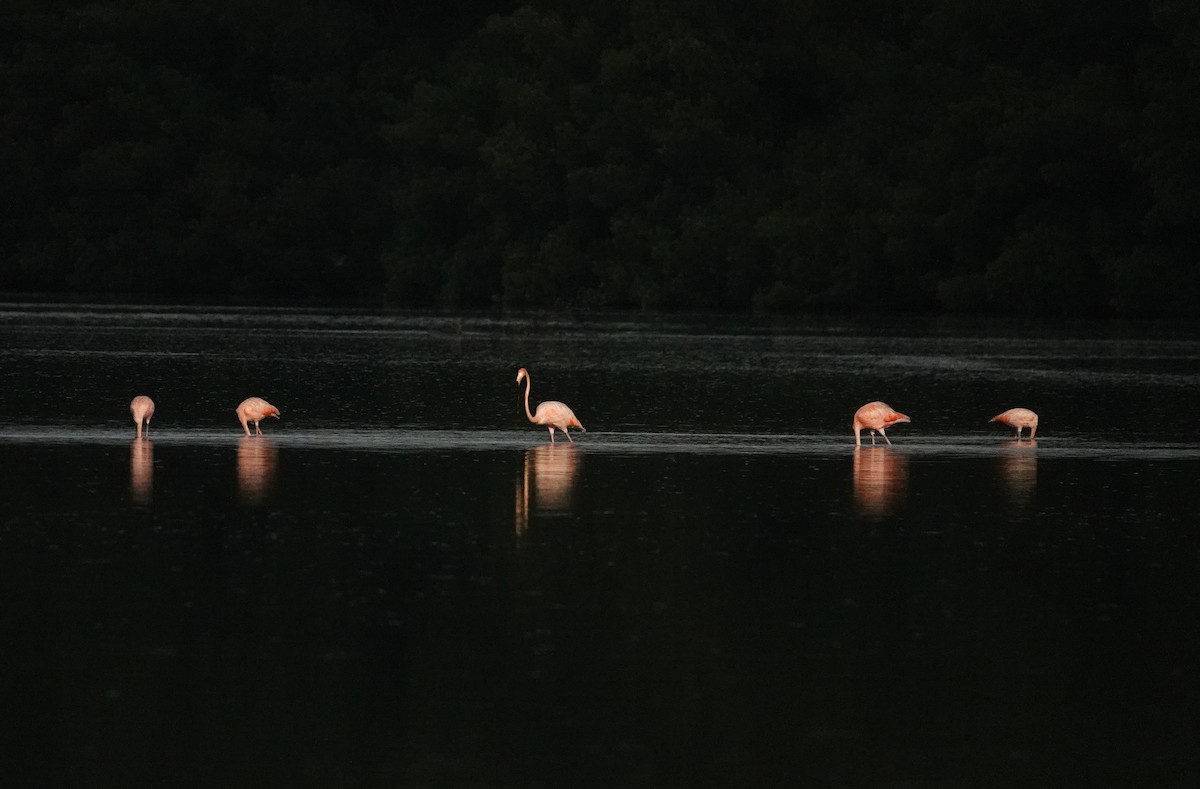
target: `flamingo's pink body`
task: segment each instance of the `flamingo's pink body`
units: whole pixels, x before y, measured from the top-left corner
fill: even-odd
[[[143,424],[148,432],[150,421],[155,409],[155,405],[153,401],[150,397],[144,395],[140,395],[133,398],[130,404],[130,409],[137,428],[137,437],[142,437],[143,433]]]
[[[873,401],[862,406],[856,412],[853,419],[852,428],[855,435],[856,446],[861,445],[860,431],[864,429],[870,430],[872,439],[872,445],[874,445],[876,431],[883,436],[890,446],[890,439],[886,436],[885,429],[899,423],[907,423],[912,422],[908,416],[893,409],[885,403],[878,401]]]
[[[258,423],[269,416],[279,418],[280,412],[276,407],[259,397],[250,397],[245,400],[237,407],[236,412],[247,436],[251,435],[249,428],[249,423],[254,423],[256,435],[263,435]]]
[[[1007,410],[988,421],[993,422],[1001,422],[1017,429],[1016,439],[1020,440],[1023,427],[1030,429],[1029,440],[1034,439],[1038,423],[1038,415],[1030,409],[1017,407]]]
[[[559,401],[546,401],[539,404],[535,412],[531,412],[529,406],[529,399],[531,384],[531,377],[525,368],[519,368],[516,379],[518,384],[525,380],[524,408],[528,419],[531,423],[547,426],[550,434],[551,444],[555,441],[555,428],[561,430],[569,439],[573,443],[567,427],[574,427],[584,432],[587,432],[569,407]]]

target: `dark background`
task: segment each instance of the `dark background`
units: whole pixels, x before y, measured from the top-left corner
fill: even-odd
[[[11,0],[0,10],[0,291],[237,299],[340,299],[420,307],[563,306],[653,309],[900,311],[1119,316],[1186,315],[1200,288],[1192,272],[1200,209],[1200,11],[1186,2],[914,0],[907,2],[588,0],[526,3],[480,0],[439,3],[139,0]]]

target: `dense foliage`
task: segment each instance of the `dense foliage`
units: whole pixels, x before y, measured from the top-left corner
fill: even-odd
[[[1182,0],[826,2],[822,0],[542,0],[411,4],[363,0],[11,0],[0,11],[0,189],[0,288],[11,290],[371,298],[404,305],[559,305],[726,309],[984,310],[1043,314],[1183,315],[1200,294],[1191,259],[1200,228],[1200,13]]]

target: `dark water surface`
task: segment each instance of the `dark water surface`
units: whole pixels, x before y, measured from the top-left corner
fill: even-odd
[[[1200,540],[1195,513],[1200,457],[1190,413],[1200,387],[1200,342],[1191,327],[896,321],[871,324],[545,317],[503,319],[303,310],[95,307],[0,304],[0,696],[3,751],[0,785],[84,787],[1193,786],[1200,778]],[[514,373],[521,365],[533,372],[533,400],[568,402],[590,432],[555,446],[523,417]],[[914,419],[891,430],[895,446],[855,449],[849,427],[855,407],[882,398]],[[283,410],[260,438],[244,439],[232,408],[256,394]],[[1018,442],[988,418],[1018,404],[1041,413],[1038,442]],[[158,402],[148,441],[136,442],[127,402],[141,392]]]

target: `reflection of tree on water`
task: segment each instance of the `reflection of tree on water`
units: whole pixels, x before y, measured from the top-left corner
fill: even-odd
[[[854,455],[853,476],[854,495],[860,513],[871,516],[882,516],[892,513],[903,498],[907,488],[908,475],[907,468],[907,458],[887,447],[856,447]]]
[[[153,474],[153,443],[147,439],[139,438],[130,443],[130,482],[132,498],[135,503],[143,505],[149,504],[152,496]]]
[[[1037,458],[1036,453],[1037,441],[1012,441],[1005,445],[1003,455],[999,460],[1000,474],[1014,504],[1023,507],[1031,501],[1036,489],[1037,479]]]
[[[242,437],[239,444],[237,468],[239,492],[243,500],[249,503],[258,503],[263,499],[273,481],[277,460],[278,451],[270,439],[260,436]]]
[[[522,475],[516,490],[515,520],[517,533],[524,533],[530,516],[534,512],[541,514],[560,514],[570,511],[572,491],[580,460],[579,454],[573,445],[552,444],[539,446],[529,450],[525,453]]]

